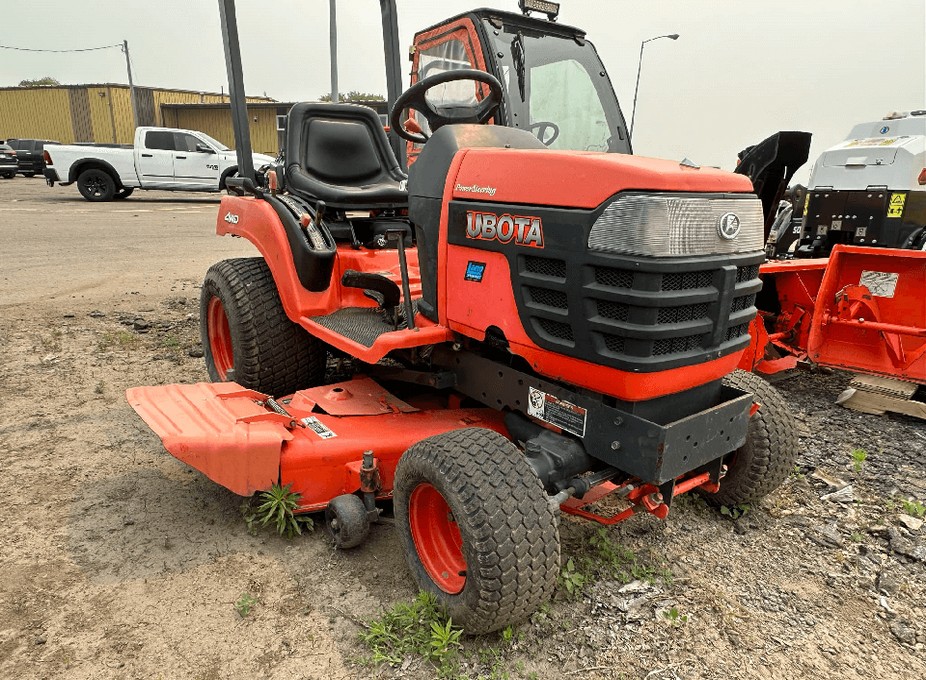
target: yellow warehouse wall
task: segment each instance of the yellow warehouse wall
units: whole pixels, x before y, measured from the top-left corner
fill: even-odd
[[[0,89],[0,139],[13,138],[28,138],[49,139],[67,143],[75,142],[75,132],[71,109],[71,91],[78,98],[86,97],[89,107],[93,141],[100,143],[112,143],[131,144],[134,137],[134,124],[129,87],[117,85],[100,86],[13,88]],[[172,121],[162,121],[162,104],[177,103],[220,103],[228,100],[227,95],[154,89],[150,90],[154,105],[155,125],[185,127]],[[274,110],[270,109],[269,116],[272,129],[261,137],[261,145],[276,151]],[[213,135],[228,144],[232,137]],[[263,124],[264,112],[255,112],[251,116],[257,115]],[[248,101],[267,101],[261,97],[249,97]],[[226,110],[225,114],[230,131],[230,115]],[[217,129],[221,130],[221,122],[216,122]]]
[[[28,138],[49,139],[67,143],[75,141],[71,118],[68,89],[38,88],[28,91],[18,90],[0,90],[0,139],[13,138]]]

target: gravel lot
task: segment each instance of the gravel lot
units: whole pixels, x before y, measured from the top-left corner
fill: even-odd
[[[0,676],[28,678],[274,678],[435,677],[431,662],[410,655],[395,666],[373,665],[358,635],[373,617],[416,594],[391,526],[375,526],[369,543],[354,552],[334,553],[320,530],[289,542],[266,532],[250,535],[239,511],[241,500],[170,457],[125,402],[124,389],[137,385],[206,380],[198,334],[198,287],[207,267],[216,260],[255,253],[248,242],[214,236],[216,195],[149,192],[109,204],[89,204],[71,187],[48,189],[39,178],[0,182],[0,488],[8,508],[0,529]],[[644,515],[606,531],[568,518],[561,521],[564,564],[571,557],[574,595],[562,588],[554,602],[509,634],[466,640],[456,670],[462,677],[529,678],[907,678],[926,677],[926,530],[907,501],[926,502],[926,424],[906,417],[861,415],[833,405],[851,375],[800,372],[778,383],[795,410],[801,445],[796,469],[780,490],[736,519],[708,508],[698,497],[680,499],[666,523]],[[256,602],[245,618],[234,607],[244,593]]]

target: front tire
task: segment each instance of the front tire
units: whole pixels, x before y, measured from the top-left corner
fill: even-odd
[[[736,369],[723,381],[731,386],[753,394],[755,403],[759,404],[759,409],[750,419],[745,443],[727,459],[728,471],[721,481],[719,493],[703,495],[712,503],[719,506],[730,506],[755,502],[778,488],[794,467],[798,445],[795,419],[787,403],[778,390],[756,374]]]
[[[104,202],[112,200],[116,189],[114,180],[106,171],[95,168],[91,168],[83,171],[78,177],[77,182],[78,188],[82,196],[87,200],[93,202]]]
[[[558,573],[560,553],[557,518],[538,477],[515,445],[495,431],[470,427],[430,437],[410,447],[400,459],[395,475],[394,508],[399,536],[410,570],[420,589],[433,593],[455,622],[464,626],[468,634],[484,634],[527,619],[540,605],[552,597]]]
[[[275,396],[282,396],[319,383],[324,376],[327,360],[326,346],[287,317],[268,266],[262,258],[241,258],[221,261],[208,270],[202,287],[200,303],[200,327],[205,360],[210,378],[214,381],[234,380],[244,387]]]

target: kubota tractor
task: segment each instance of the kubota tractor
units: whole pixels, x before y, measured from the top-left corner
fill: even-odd
[[[763,254],[763,210],[748,178],[722,171],[616,153],[550,148],[552,136],[585,143],[593,134],[575,132],[554,113],[567,110],[581,77],[592,83],[586,104],[602,109],[593,132],[604,144],[623,145],[624,123],[603,67],[580,32],[545,20],[484,9],[465,17],[508,41],[498,60],[512,58],[521,66],[503,70],[491,59],[478,69],[443,69],[420,79],[393,104],[391,130],[421,150],[406,176],[374,111],[351,104],[298,103],[288,114],[284,163],[257,178],[229,182],[246,195],[223,197],[216,231],[251,240],[262,256],[218,262],[205,276],[201,309],[204,350],[212,383],[129,389],[128,400],[174,455],[237,494],[248,495],[280,483],[300,494],[299,512],[324,511],[335,542],[341,549],[358,545],[381,514],[376,502],[392,498],[399,539],[416,584],[433,594],[469,633],[489,632],[523,619],[552,595],[559,567],[558,515],[562,511],[610,525],[643,511],[665,518],[675,496],[695,489],[719,505],[751,502],[775,489],[792,468],[797,440],[790,414],[774,388],[752,374],[734,370],[748,343]],[[533,76],[561,69],[572,86],[543,90],[547,119],[531,118]],[[349,358],[353,377],[324,385],[331,358]],[[486,124],[504,107],[528,117],[520,128]],[[406,109],[419,112],[426,125],[405,118]]]

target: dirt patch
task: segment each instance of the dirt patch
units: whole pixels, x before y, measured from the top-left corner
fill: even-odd
[[[198,286],[207,266],[217,259],[251,253],[250,245],[213,236],[215,198],[155,194],[114,204],[97,205],[20,178],[0,184],[0,249],[4,253],[0,318],[0,488],[8,509],[0,529],[0,676],[47,678],[195,677],[434,677],[434,665],[411,656],[395,667],[366,665],[367,650],[357,640],[365,622],[416,593],[390,525],[375,525],[370,542],[354,552],[334,553],[320,531],[289,541],[264,533],[250,535],[239,511],[240,499],[173,459],[124,401],[128,386],[206,380],[198,332]],[[564,561],[573,559],[574,595],[562,586],[555,601],[509,633],[466,641],[456,670],[465,677],[555,678],[923,677],[926,636],[926,529],[904,518],[904,500],[926,501],[926,426],[903,417],[861,415],[832,405],[849,375],[798,373],[779,385],[797,413],[801,444],[798,465],[781,490],[737,518],[720,514],[696,497],[680,499],[666,523],[644,515],[609,530],[563,518]],[[243,618],[235,605],[246,595],[255,603]]]

